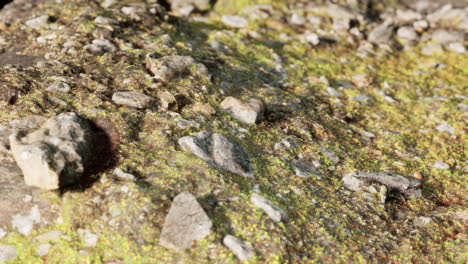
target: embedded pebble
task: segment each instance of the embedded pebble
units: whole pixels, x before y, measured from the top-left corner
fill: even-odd
[[[60,81],[56,81],[58,82],[55,82],[50,86],[46,89],[47,91],[52,92],[66,93],[70,92],[70,87],[67,83]]]
[[[440,125],[436,127],[436,130],[440,132],[445,132],[451,134],[451,135],[455,134],[456,130],[451,125],[447,123],[444,123],[440,124]]]
[[[8,245],[0,245],[0,263],[11,261],[15,260],[17,257],[17,253],[18,251],[16,247]]]
[[[245,261],[249,259],[255,255],[255,251],[251,245],[247,242],[240,239],[231,235],[226,235],[223,240],[223,244],[231,250],[237,257],[240,261]]]
[[[446,170],[450,169],[450,166],[446,163],[440,160],[436,161],[433,165],[433,167],[437,169]]]
[[[249,23],[248,22],[245,18],[239,16],[231,15],[223,15],[221,19],[221,22],[226,25],[231,27],[238,28],[242,28],[247,27]]]
[[[151,97],[146,95],[138,92],[115,92],[112,97],[112,101],[117,104],[136,108],[141,109],[145,109],[150,107],[154,101],[155,100]]]
[[[289,218],[285,211],[276,205],[268,199],[261,195],[256,193],[252,193],[250,200],[255,206],[263,210],[273,221],[277,222],[284,221],[282,222],[288,221]]]

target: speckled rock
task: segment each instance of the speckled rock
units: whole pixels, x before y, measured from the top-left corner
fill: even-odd
[[[197,241],[202,239],[211,233],[212,222],[198,202],[195,196],[188,192],[182,192],[174,198],[170,210],[166,216],[160,237],[160,244],[165,247],[177,250],[183,250],[191,247],[193,242]]]
[[[263,115],[266,110],[266,105],[264,101],[260,99],[252,99],[245,101],[229,96],[224,99],[220,104],[220,108],[225,110],[229,112],[232,116],[234,118],[244,123],[249,124],[253,124],[257,122],[263,118]]]
[[[102,55],[105,53],[109,53],[114,52],[118,49],[117,48],[111,41],[104,39],[97,39],[92,41],[92,44],[89,44],[83,47],[87,50],[87,51],[93,54],[98,55]]]
[[[367,38],[369,42],[376,43],[387,43],[391,41],[393,36],[394,26],[393,21],[389,20],[387,20],[370,31]]]
[[[160,57],[159,53],[151,53],[146,56],[146,67],[153,73],[155,78],[160,80],[164,82],[168,82],[174,79],[179,78],[183,78],[189,76],[210,79],[211,75],[205,65],[201,63],[196,62],[192,57],[188,56],[183,56],[177,55]]]
[[[66,83],[61,81],[56,81],[58,82],[55,82],[46,89],[47,91],[52,92],[66,93],[70,92],[71,88],[70,88],[69,84]]]
[[[178,142],[183,150],[192,152],[197,156],[207,162],[211,165],[217,168],[246,177],[252,177],[254,173],[252,164],[250,163],[250,159],[248,154],[241,144],[218,133],[204,132],[200,132],[197,134],[180,138]]]
[[[244,18],[240,16],[230,15],[223,15],[221,18],[221,22],[227,26],[233,27],[236,28],[243,28],[248,26],[249,22]]]
[[[253,247],[247,242],[240,239],[231,235],[226,235],[223,240],[223,244],[231,250],[237,257],[240,261],[245,261],[249,259],[255,255],[255,251]]]
[[[146,95],[138,92],[115,92],[112,97],[112,101],[117,104],[140,109],[145,109],[150,107],[154,101],[155,100],[151,97]]]
[[[263,196],[256,193],[252,193],[250,200],[255,206],[263,210],[273,221],[278,222],[282,221],[284,222],[289,220],[289,218],[286,212],[282,209],[269,200]]]

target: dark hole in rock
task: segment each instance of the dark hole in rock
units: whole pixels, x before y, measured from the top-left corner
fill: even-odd
[[[7,4],[13,2],[13,0],[0,0],[0,9],[1,9]]]

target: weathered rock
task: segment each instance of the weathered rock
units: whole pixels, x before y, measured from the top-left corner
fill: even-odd
[[[24,23],[30,28],[32,28],[37,30],[46,27],[48,24],[48,22],[50,18],[48,15],[43,15],[27,21]]]
[[[216,114],[216,110],[210,105],[212,104],[207,103],[205,104],[195,104],[193,107],[193,111],[198,112],[202,114],[207,117],[211,117],[212,115]]]
[[[462,43],[463,43],[464,39],[464,32],[460,31],[442,29],[438,29],[432,33],[432,40],[435,42],[443,44],[447,44],[455,42]]]
[[[231,250],[237,257],[240,261],[245,261],[249,259],[255,255],[255,251],[253,247],[247,242],[240,239],[231,235],[226,235],[223,240],[223,244]]]
[[[292,137],[288,137],[288,138],[283,139],[279,142],[275,144],[274,149],[276,151],[283,151],[292,148],[297,147],[300,145],[300,141],[299,143],[298,140]]]
[[[160,102],[161,108],[164,109],[173,111],[177,111],[179,108],[177,101],[177,100],[174,95],[167,91],[162,92],[158,93],[158,98]]]
[[[67,83],[60,81],[56,81],[58,82],[54,82],[51,86],[49,86],[46,90],[50,92],[55,92],[66,93],[70,92],[70,87]]]
[[[327,90],[328,94],[331,96],[340,98],[343,97],[343,94],[337,90],[331,87],[328,87]]]
[[[40,242],[57,241],[64,235],[62,231],[58,230],[54,230],[47,233],[40,235],[36,237],[36,240]]]
[[[440,160],[436,161],[433,165],[434,168],[439,169],[446,170],[450,169],[450,166],[446,163]]]
[[[291,166],[297,176],[304,178],[308,178],[314,176],[318,178],[319,179],[323,178],[323,175],[317,172],[311,165],[299,160],[295,160],[291,161]]]
[[[259,99],[250,99],[249,101],[245,101],[229,96],[224,99],[220,104],[220,108],[225,110],[229,112],[234,118],[244,123],[249,124],[253,124],[257,122],[263,118],[263,115],[266,109],[266,105],[263,100]]]
[[[183,56],[177,55],[160,57],[159,53],[151,53],[146,56],[146,67],[153,73],[155,78],[159,79],[164,82],[167,82],[179,77],[194,76],[195,77],[210,79],[211,75],[205,65],[201,63],[197,63],[192,57],[188,56]]]
[[[352,82],[358,87],[367,87],[373,84],[374,80],[372,77],[366,74],[357,74],[352,77]]]
[[[430,56],[438,53],[442,53],[443,51],[442,47],[440,44],[436,43],[428,43],[422,48],[421,53],[427,56]]]
[[[0,245],[0,263],[2,263],[15,260],[17,257],[17,248],[13,246],[7,245]]]
[[[289,220],[289,218],[286,212],[277,206],[272,202],[263,196],[256,193],[252,193],[250,200],[255,206],[261,208],[273,221],[278,222],[282,221],[284,222]]]
[[[405,41],[415,41],[418,39],[418,35],[413,27],[407,26],[403,27],[400,27],[397,32],[397,35],[400,40]]]
[[[367,95],[357,95],[353,97],[352,96],[351,100],[356,101],[363,105],[370,105],[376,100],[372,97]]]
[[[467,31],[468,29],[468,9],[455,8],[451,5],[445,5],[433,13],[432,13],[427,16],[427,20],[433,25],[437,25],[443,27],[450,28],[454,28]]]
[[[447,45],[447,49],[453,52],[460,54],[462,54],[466,52],[466,49],[462,42],[452,42]]]
[[[166,216],[160,237],[160,243],[162,246],[176,250],[183,250],[191,247],[193,242],[202,239],[211,233],[212,222],[198,202],[195,196],[188,192],[182,192],[174,198],[170,210]]]
[[[242,145],[231,139],[224,136],[223,134],[207,132],[204,131],[194,135],[180,138],[178,142],[183,150],[192,152],[197,156],[211,165],[217,168],[246,177],[252,177],[254,173],[252,164],[250,162],[249,156]]]
[[[92,135],[91,129],[89,123],[74,113],[70,112],[61,114],[48,120],[40,129],[29,134],[19,131],[10,136],[10,145],[16,161],[23,172],[26,185],[35,186],[44,189],[51,190],[75,183],[79,180],[84,171],[84,167],[91,154],[89,151],[89,146]]]
[[[436,127],[436,130],[440,132],[444,132],[452,135],[455,134],[456,131],[454,127],[449,124],[445,122]]]
[[[38,249],[38,255],[42,257],[43,256],[47,255],[50,250],[52,246],[53,245],[46,243],[48,244],[41,244]]]
[[[407,10],[397,9],[396,11],[396,15],[395,19],[397,23],[402,24],[407,24],[413,22],[417,20],[421,20],[422,19],[422,15],[419,13],[412,10],[406,9]]]
[[[422,185],[421,181],[413,178],[408,178],[394,173],[384,172],[352,172],[343,177],[344,186],[349,189],[353,191],[362,191],[369,184],[375,182],[385,185],[389,190],[394,190],[399,192],[407,198],[418,197],[422,197],[422,190],[421,192]]]
[[[155,100],[151,97],[146,95],[138,92],[115,92],[112,97],[112,101],[117,104],[136,108],[141,109],[145,109],[150,107],[154,101]]]
[[[379,44],[380,43],[387,43],[391,41],[393,35],[394,27],[393,22],[394,21],[388,20],[373,29],[369,34],[367,39],[371,42]]]
[[[96,55],[101,55],[105,53],[109,53],[114,52],[118,49],[117,48],[113,43],[108,40],[104,39],[97,39],[92,41],[92,44],[85,45],[84,48],[89,52]]]
[[[233,27],[236,28],[243,28],[248,26],[249,22],[244,18],[239,16],[231,15],[223,15],[221,19],[221,22],[227,26]]]
[[[170,3],[171,9],[172,10],[178,10],[182,8],[186,8],[188,6],[192,6],[196,8],[201,11],[205,11],[209,9],[210,5],[210,0],[168,0],[169,5]]]

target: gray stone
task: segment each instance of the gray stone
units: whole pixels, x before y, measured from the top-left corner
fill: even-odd
[[[146,56],[146,66],[154,75],[154,77],[164,82],[168,82],[180,77],[194,76],[202,78],[210,79],[211,75],[205,65],[201,63],[197,63],[192,57],[188,56],[183,56],[177,55],[160,57],[159,53],[151,53]]]
[[[175,120],[179,128],[184,129],[193,127],[198,128],[200,127],[200,124],[194,121],[181,118],[176,118]]]
[[[226,110],[231,114],[233,118],[241,122],[248,124],[253,124],[257,122],[263,118],[263,115],[266,110],[266,105],[264,101],[260,99],[250,99],[249,101],[245,101],[229,96],[224,99],[220,104],[220,108]]]
[[[441,29],[437,29],[432,33],[431,37],[433,41],[439,43],[443,44],[447,44],[455,42],[463,43],[464,39],[464,32],[460,31],[452,30]]]
[[[332,149],[324,147],[324,148],[321,149],[322,153],[326,156],[327,156],[329,160],[336,164],[341,161],[338,155]]]
[[[246,177],[252,177],[254,173],[252,164],[250,162],[249,156],[241,144],[221,134],[208,132],[203,131],[191,136],[187,136],[180,138],[178,142],[183,150],[192,152],[197,156],[211,165],[217,168]]]
[[[390,42],[392,38],[394,28],[393,21],[389,20],[387,20],[373,29],[368,35],[368,41],[379,44],[380,43],[384,44]]]
[[[252,193],[250,200],[255,206],[263,210],[273,221],[278,222],[282,221],[285,222],[289,220],[289,218],[286,212],[269,200],[263,196],[256,193]]]
[[[306,18],[301,15],[300,15],[297,13],[293,13],[291,17],[290,22],[293,25],[303,25],[307,22]]]
[[[0,263],[2,263],[15,260],[17,257],[17,248],[13,246],[7,245],[0,245]]]
[[[82,237],[87,247],[95,247],[99,239],[99,235],[92,233],[91,230],[87,229],[79,229],[78,232]]]
[[[367,95],[357,95],[353,97],[352,96],[351,100],[356,101],[363,105],[370,105],[376,100],[372,97]]]
[[[291,162],[291,166],[297,176],[304,178],[308,178],[314,176],[318,178],[318,179],[322,179],[323,177],[323,175],[317,172],[311,165],[299,160],[294,160],[292,161]]]
[[[122,169],[118,168],[117,167],[114,171],[114,175],[118,177],[121,180],[125,180],[132,181],[136,179],[137,178],[133,175],[129,173],[124,172]]]
[[[427,20],[433,25],[437,25],[443,27],[450,28],[454,28],[466,31],[468,30],[468,9],[455,8],[451,5],[445,5],[441,7],[441,8],[427,16]]]
[[[48,120],[41,128],[28,134],[20,130],[10,136],[10,143],[13,154],[17,163],[23,172],[26,185],[35,186],[47,190],[51,190],[75,183],[79,180],[84,171],[84,167],[91,155],[89,146],[92,135],[91,129],[88,122],[72,112],[61,114]]]
[[[450,169],[450,166],[446,163],[440,160],[436,161],[433,165],[433,167],[437,169],[446,170]]]
[[[397,34],[398,38],[404,41],[415,41],[418,39],[418,35],[413,27],[407,26],[403,26],[405,27],[400,27],[397,32]]]
[[[415,21],[413,24],[413,28],[418,32],[423,32],[429,28],[429,25],[427,21],[423,20],[418,20],[420,21]]]
[[[436,43],[428,43],[422,48],[421,52],[423,55],[430,56],[438,53],[442,53],[443,51],[442,47],[440,44]]]
[[[1,228],[0,229],[0,239],[2,239],[5,235],[6,237],[7,232],[5,231]]]
[[[177,251],[189,248],[191,247],[193,242],[200,240],[207,236],[211,233],[212,222],[198,202],[195,196],[188,192],[182,192],[174,198],[170,209],[166,217],[161,233],[159,242],[162,246],[173,249]]]
[[[423,18],[421,14],[412,10],[408,9],[405,10],[399,9],[396,10],[396,15],[395,19],[398,24],[407,24],[413,22],[417,20],[421,20]]]
[[[343,94],[337,90],[331,87],[329,87],[328,86],[327,91],[330,96],[338,97],[339,98],[343,97]]]
[[[115,92],[112,97],[112,101],[117,104],[140,109],[145,109],[150,107],[154,101],[155,100],[151,97],[146,95],[138,92]]]
[[[70,87],[67,83],[60,81],[56,81],[58,82],[55,82],[50,86],[46,89],[47,91],[52,92],[66,93],[70,92]]]
[[[101,55],[105,53],[109,53],[114,52],[118,49],[117,48],[111,41],[104,39],[97,39],[92,41],[92,44],[85,45],[84,48],[89,52],[96,55]]]
[[[365,189],[367,185],[372,183],[377,182],[386,186],[390,190],[395,190],[403,194],[406,198],[417,197],[422,197],[422,185],[421,181],[413,178],[408,178],[394,173],[384,172],[352,172],[343,177],[344,186],[349,189],[353,191],[361,191]]]
[[[317,34],[313,33],[308,33],[303,36],[306,41],[315,46],[316,44],[317,46],[320,42],[320,38]]]
[[[27,21],[24,23],[30,28],[32,28],[37,30],[45,27],[48,25],[49,17],[48,15],[43,15]]]
[[[48,244],[41,244],[38,249],[38,255],[42,257],[46,255],[47,255],[50,250],[52,246],[53,245],[46,243]]]
[[[416,217],[413,222],[415,226],[420,227],[426,226],[427,225],[431,222],[431,218],[430,217],[420,216],[421,217]]]
[[[276,151],[283,151],[292,148],[297,147],[301,144],[294,138],[290,137],[283,139],[279,142],[275,144],[274,149]]]
[[[34,224],[36,224],[40,223],[41,219],[41,214],[38,206],[37,205],[33,207],[32,207],[29,213],[25,215],[14,215],[12,221],[12,226],[13,228],[17,228],[18,232],[25,235],[29,235],[29,234],[33,229]]]
[[[455,134],[456,131],[454,127],[449,124],[445,122],[436,127],[436,130],[440,132],[444,132],[448,133],[452,135]]]
[[[466,49],[462,42],[452,42],[447,45],[447,49],[453,52],[460,54],[462,54],[466,52]]]
[[[210,0],[168,0],[169,5],[170,3],[171,9],[172,10],[178,10],[180,9],[188,7],[186,6],[191,6],[196,8],[201,11],[205,11],[209,9],[210,7]]]
[[[244,18],[239,16],[233,15],[223,15],[221,19],[221,22],[227,26],[233,27],[236,28],[243,28],[248,26],[249,22]]]
[[[54,230],[47,233],[40,235],[39,234],[36,238],[37,241],[42,242],[53,241],[57,241],[64,235],[62,231],[58,230]]]
[[[231,235],[226,235],[223,240],[223,244],[231,250],[237,257],[240,261],[246,261],[255,255],[255,251],[253,247],[249,243]]]

